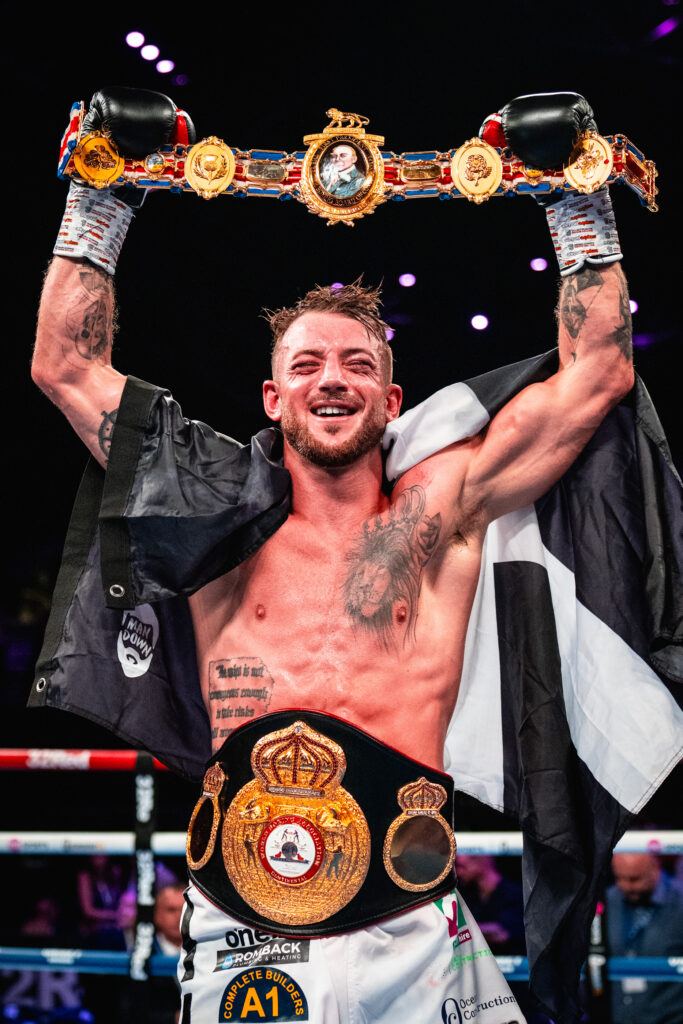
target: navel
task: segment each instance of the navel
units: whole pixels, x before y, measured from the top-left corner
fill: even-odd
[[[261,620],[265,619],[266,615],[266,610],[263,604],[258,603],[256,607],[255,612],[257,619]]]
[[[405,605],[401,604],[396,608],[396,619],[397,623],[403,623],[406,621],[408,613]]]

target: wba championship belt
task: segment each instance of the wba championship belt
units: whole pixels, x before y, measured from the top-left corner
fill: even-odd
[[[329,935],[360,928],[448,893],[455,884],[453,865],[456,847],[452,830],[453,784],[451,777],[404,756],[343,721],[317,712],[293,711],[266,715],[234,731],[208,766],[201,795],[191,817],[187,839],[187,862],[193,882],[216,904],[236,918],[278,934]]]
[[[120,154],[112,139],[102,132],[82,133],[83,102],[72,105],[70,121],[61,143],[58,172],[61,177],[72,177],[96,188],[123,186],[179,192],[193,191],[207,200],[222,194],[297,199],[332,225],[339,222],[351,225],[385,201],[435,197],[443,200],[462,196],[479,205],[491,196],[569,191],[589,194],[603,185],[623,181],[653,213],[657,210],[656,168],[625,135],[602,136],[595,132],[582,132],[563,170],[528,167],[508,149],[497,149],[475,136],[456,149],[398,154],[381,150],[385,137],[366,133],[368,118],[332,108],[326,112],[331,121],[320,133],[303,136],[309,150],[291,153],[266,150],[240,150],[211,135],[192,146],[164,146],[139,161]]]

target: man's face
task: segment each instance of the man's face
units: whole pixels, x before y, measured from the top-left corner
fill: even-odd
[[[635,905],[642,903],[646,903],[657,885],[660,877],[660,868],[656,858],[649,854],[614,854],[612,861],[612,869],[616,884],[623,894],[625,902]]]
[[[154,912],[154,922],[156,930],[168,940],[178,946],[183,942],[180,931],[180,922],[184,905],[182,890],[169,887],[161,890],[157,896]]]
[[[314,464],[330,467],[348,465],[378,446],[387,423],[398,415],[401,399],[401,388],[387,381],[380,345],[359,322],[338,314],[310,312],[303,315],[292,324],[281,341],[276,359],[275,380],[264,382],[264,405],[270,418],[279,422],[286,440],[295,451]]]
[[[338,145],[333,148],[329,156],[330,165],[338,171],[344,171],[349,169],[357,162],[357,155],[351,146],[344,145]]]

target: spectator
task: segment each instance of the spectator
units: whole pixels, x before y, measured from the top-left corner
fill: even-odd
[[[180,1005],[180,995],[178,985],[174,977],[153,976],[146,982],[127,981],[122,984],[117,1019],[128,1024],[177,1024]],[[180,928],[180,921],[184,905],[183,892],[186,885],[176,882],[160,889],[156,896],[154,911],[155,939],[152,952],[178,957],[182,942]]]
[[[125,888],[122,868],[120,864],[105,855],[94,855],[89,858],[89,867],[79,872],[77,879],[77,887],[80,910],[80,925],[82,934],[92,948],[123,949],[123,938],[118,926],[118,906]]]
[[[497,869],[493,856],[457,855],[456,864],[459,889],[493,952],[499,954],[524,953],[523,903],[521,885],[503,877]]]
[[[654,855],[646,853],[625,853],[613,855],[612,867],[615,883],[607,892],[607,932],[609,953],[613,956],[650,957],[683,955],[683,889],[669,875],[662,871],[658,860]],[[680,1024],[683,1019],[683,987],[680,983],[650,981],[638,976],[633,976],[611,984],[612,1016],[614,1024]]]

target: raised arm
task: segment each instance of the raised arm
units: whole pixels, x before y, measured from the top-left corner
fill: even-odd
[[[115,312],[113,276],[82,259],[77,260],[55,256],[46,276],[40,305],[32,371],[33,380],[65,415],[93,455],[102,465],[106,465],[111,433],[126,378],[111,366],[111,356]]]
[[[46,275],[39,312],[32,371],[33,380],[63,412],[96,459],[105,467],[125,378],[110,364],[115,321],[113,276],[120,248],[133,215],[132,204],[143,194],[122,188],[98,190],[72,183],[52,262]],[[151,91],[118,88],[99,91],[93,96],[81,130],[81,137],[95,131],[111,137],[125,155],[140,159],[178,137],[179,121],[186,141],[195,134],[190,119],[167,97]]]
[[[558,307],[558,324],[561,370],[545,382],[533,384],[514,397],[493,420],[485,434],[473,445],[459,500],[466,510],[482,509],[487,521],[536,500],[563,475],[591,438],[605,415],[632,388],[631,320],[626,282],[618,262],[602,266],[587,265],[562,282]]]
[[[619,264],[621,253],[608,191],[604,187],[590,195],[568,195],[544,204],[560,267],[561,283],[557,315],[560,370],[546,381],[529,386],[512,398],[479,435],[435,454],[410,472],[420,474],[442,508],[451,510],[453,531],[461,532],[471,523],[481,527],[504,513],[533,502],[561,477],[591,438],[604,416],[632,388],[631,320],[627,285]],[[592,110],[583,97],[569,93],[520,97],[486,122],[481,133],[494,145],[510,147],[530,167],[562,167],[581,131],[596,131]]]

